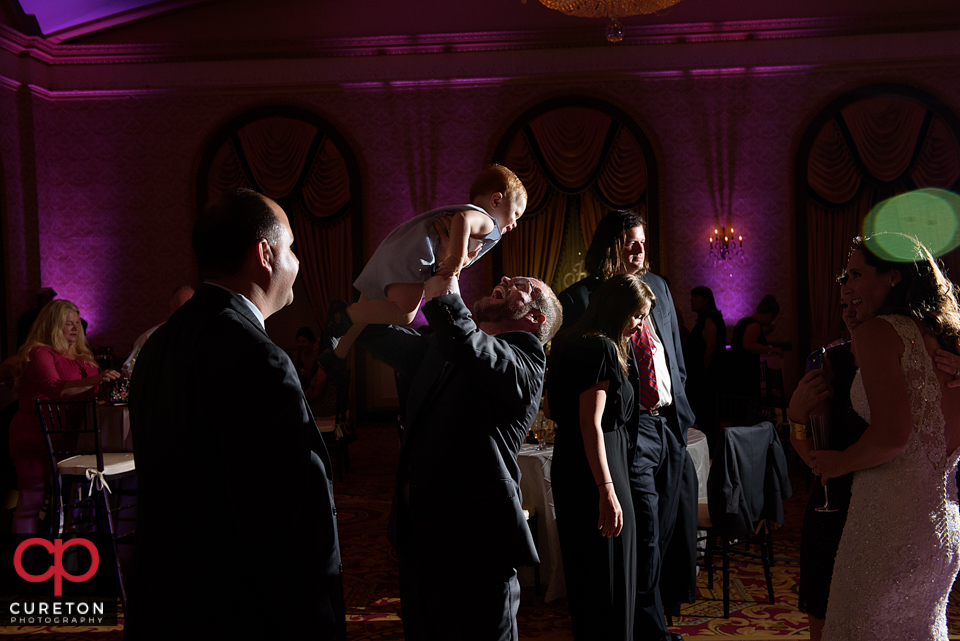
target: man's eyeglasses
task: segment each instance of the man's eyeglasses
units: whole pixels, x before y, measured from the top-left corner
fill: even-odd
[[[535,294],[535,287],[530,279],[522,277],[518,277],[511,279],[513,286],[520,291],[529,294],[532,298]],[[531,308],[539,313],[545,315],[545,312],[534,304]]]
[[[534,286],[532,284],[531,280],[526,278],[520,277],[511,279],[513,284],[519,290],[529,294],[533,293]]]

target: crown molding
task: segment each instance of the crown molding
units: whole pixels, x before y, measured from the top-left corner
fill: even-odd
[[[934,20],[929,17],[909,17],[892,24],[889,20],[856,20],[848,18],[807,18],[709,23],[695,23],[626,27],[623,43],[609,44],[597,28],[547,31],[516,31],[457,33],[325,39],[321,40],[200,43],[135,44],[125,45],[86,45],[64,44],[54,39],[25,35],[0,24],[0,49],[50,65],[145,64],[247,60],[276,60],[465,53],[503,51],[591,48],[601,47],[613,50],[638,46],[834,37],[952,31],[960,30],[960,18]]]

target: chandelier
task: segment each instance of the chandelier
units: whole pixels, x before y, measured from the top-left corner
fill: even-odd
[[[540,0],[541,4],[547,7],[561,12],[567,15],[582,17],[610,17],[610,22],[606,29],[606,36],[609,42],[620,42],[623,38],[623,26],[617,18],[653,13],[669,7],[681,0]]]
[[[741,234],[735,241],[734,236],[734,230],[731,226],[728,233],[724,228],[722,239],[720,229],[714,229],[714,235],[709,238],[710,247],[709,256],[712,258],[715,266],[722,261],[739,257],[742,261],[745,257],[743,249],[743,238]]]

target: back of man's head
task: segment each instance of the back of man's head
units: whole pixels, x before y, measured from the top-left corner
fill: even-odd
[[[264,238],[272,245],[279,241],[282,232],[282,227],[271,208],[269,199],[251,189],[235,189],[226,192],[206,206],[199,214],[193,228],[192,243],[201,279],[222,278],[236,275],[242,271],[250,251]]]
[[[531,305],[539,310],[545,317],[544,321],[534,333],[543,345],[555,336],[563,322],[563,313],[562,306],[553,290],[544,283],[540,282],[541,287],[534,288]]]

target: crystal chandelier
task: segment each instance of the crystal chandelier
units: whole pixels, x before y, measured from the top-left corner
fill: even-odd
[[[623,38],[623,26],[617,18],[653,13],[669,7],[681,0],[539,0],[544,6],[561,12],[567,15],[582,17],[610,17],[610,22],[606,28],[606,36],[609,42],[620,42]]]
[[[734,239],[734,230],[731,226],[728,233],[724,228],[722,232],[723,236],[721,238],[721,229],[714,229],[714,235],[709,238],[710,248],[709,255],[713,260],[715,266],[722,261],[736,258],[745,259],[743,248],[743,239],[742,235]]]

